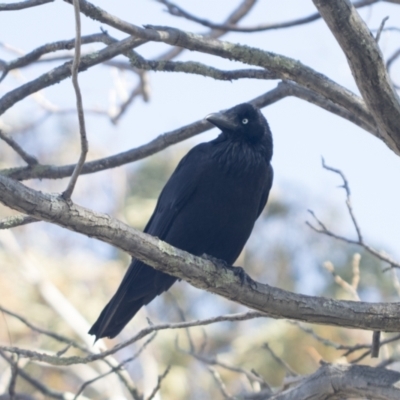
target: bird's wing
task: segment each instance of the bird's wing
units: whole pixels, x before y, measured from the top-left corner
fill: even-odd
[[[266,180],[264,189],[262,194],[260,203],[257,215],[257,219],[259,217],[263,210],[268,200],[270,190],[272,186],[273,181],[274,173],[273,169],[271,165],[269,165],[268,176],[267,180]]]
[[[144,232],[163,240],[166,236],[176,217],[182,208],[188,201],[190,197],[194,194],[201,175],[207,165],[207,149],[208,143],[203,143],[193,148],[180,162],[161,192],[155,209],[151,217],[144,230]],[[155,283],[145,279],[136,280],[137,276],[142,273],[141,269],[148,266],[136,259],[130,267],[121,283],[121,287],[125,286],[129,287],[131,282],[135,279],[135,291],[139,296],[141,292],[146,292],[148,284]]]
[[[187,203],[189,199],[195,192],[200,178],[208,164],[209,159],[207,149],[211,145],[208,143],[202,143],[191,150],[187,154],[180,162],[163,189],[160,195],[155,209],[152,216],[143,231],[164,240],[175,218],[182,208]]]

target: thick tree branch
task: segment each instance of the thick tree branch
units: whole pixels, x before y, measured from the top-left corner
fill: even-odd
[[[347,0],[312,0],[316,6],[344,52],[346,56],[353,75],[359,89],[370,111],[373,115],[382,137],[386,144],[396,153],[400,155],[400,103],[399,98],[393,87],[380,50],[372,34],[351,3]]]
[[[37,6],[55,1],[53,0],[27,0],[21,2],[6,4],[0,4],[0,11],[11,11],[20,10],[28,8]]]
[[[336,300],[297,294],[256,282],[248,278],[243,281],[234,268],[225,268],[220,265],[180,250],[144,233],[140,232],[105,214],[100,214],[68,202],[56,195],[44,194],[29,188],[16,181],[0,175],[0,201],[7,206],[33,216],[59,225],[71,230],[99,239],[123,250],[159,270],[168,273],[186,281],[198,288],[204,289],[234,301],[265,313],[274,318],[287,318],[315,323],[354,328],[396,332],[400,331],[400,303],[368,303]]]
[[[379,400],[397,400],[400,396],[400,390],[397,385],[400,380],[400,372],[389,370],[382,368],[375,368],[367,366],[355,365],[329,364],[324,364],[314,373],[302,379],[299,384],[273,396],[257,397],[252,397],[257,399],[280,400],[296,400],[303,399],[324,400],[329,398],[331,400],[340,400],[346,398],[367,398]]]

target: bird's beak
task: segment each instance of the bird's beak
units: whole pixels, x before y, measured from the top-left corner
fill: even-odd
[[[213,113],[208,115],[207,115],[204,119],[222,130],[236,130],[237,128],[237,124],[233,121],[231,119],[227,114],[219,113]]]

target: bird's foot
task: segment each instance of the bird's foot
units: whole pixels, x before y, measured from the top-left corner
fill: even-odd
[[[208,254],[205,253],[200,257],[206,260],[210,261],[219,268],[229,269],[232,268],[227,262],[221,259],[219,259]]]
[[[222,268],[226,270],[231,270],[234,274],[235,276],[239,277],[242,286],[246,283],[248,283],[253,289],[256,285],[255,281],[249,276],[243,268],[239,266],[237,267],[230,265],[226,262],[225,261],[209,255],[204,253],[201,257],[205,259],[210,261],[219,268]]]
[[[242,286],[246,283],[250,285],[253,289],[256,285],[256,284],[254,280],[250,277],[242,267],[238,266],[236,267],[232,266],[231,269],[232,269],[235,276],[239,277],[241,283],[241,287]]]

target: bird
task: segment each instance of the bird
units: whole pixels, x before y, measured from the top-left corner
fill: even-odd
[[[209,114],[204,119],[221,130],[220,134],[213,140],[196,145],[183,157],[162,190],[153,213],[143,231],[195,256],[207,255],[232,266],[240,254],[252,231],[254,224],[266,205],[273,180],[273,170],[271,163],[273,152],[273,143],[272,134],[267,121],[259,109],[249,103],[242,103],[222,112]],[[113,338],[117,336],[143,305],[149,304],[156,297],[171,287],[177,278],[157,270],[134,257],[118,289],[89,331],[97,340],[104,337]]]

